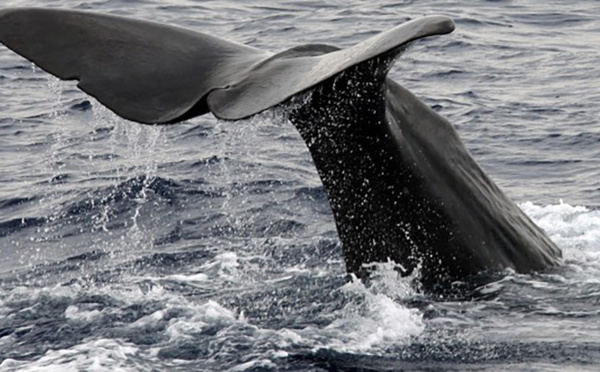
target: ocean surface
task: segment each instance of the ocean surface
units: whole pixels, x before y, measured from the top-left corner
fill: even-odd
[[[600,4],[597,0],[449,1],[339,1],[47,0],[3,0],[1,6],[42,6],[99,11],[178,25],[275,52],[302,44],[323,43],[346,47],[410,19],[441,13],[455,19],[456,32],[415,43],[396,63],[390,75],[451,121],[480,165],[564,251],[561,266],[532,276],[503,272],[496,281],[478,289],[476,298],[441,298],[421,293],[411,277],[399,278],[390,265],[380,265],[367,285],[346,275],[340,244],[326,196],[303,140],[278,108],[244,121],[225,122],[208,115],[169,127],[141,126],[118,117],[69,83],[60,82],[5,48],[0,46],[0,371],[405,371],[600,371]]]

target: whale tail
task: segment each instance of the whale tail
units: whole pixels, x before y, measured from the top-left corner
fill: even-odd
[[[398,52],[409,42],[426,36],[451,32],[455,26],[449,18],[436,16],[418,19],[384,32],[345,50],[323,46],[311,46],[297,47],[275,55],[254,48],[184,29],[145,21],[86,12],[51,9],[20,8],[0,10],[0,42],[48,72],[64,80],[79,80],[78,87],[123,118],[146,124],[160,124],[173,123],[211,112],[221,119],[238,119],[247,117],[274,106],[348,68],[383,53]]]
[[[452,282],[483,271],[495,271],[510,268],[522,273],[539,270],[557,263],[561,253],[548,237],[488,178],[472,158],[449,123],[408,91],[387,77],[392,61],[413,41],[427,36],[449,33],[455,28],[451,19],[440,16],[426,17],[407,22],[346,49],[323,45],[305,45],[274,54],[191,31],[149,22],[83,12],[40,9],[10,9],[0,11],[0,42],[61,79],[79,80],[78,86],[122,117],[142,123],[159,124],[173,123],[210,112],[219,118],[233,120],[247,117],[289,100],[293,96],[313,88],[309,102],[290,111],[290,119],[306,142],[328,195],[344,251],[348,271],[361,275],[365,264],[390,260],[402,265],[405,274],[420,266],[423,283],[433,284],[445,278]]]

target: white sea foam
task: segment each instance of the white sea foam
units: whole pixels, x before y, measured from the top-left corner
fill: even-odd
[[[72,320],[89,322],[101,315],[101,313],[98,309],[87,310],[81,309],[79,306],[69,305],[65,311],[65,318]]]
[[[563,251],[565,263],[579,266],[584,265],[589,269],[595,266],[595,270],[600,270],[600,211],[581,206],[574,206],[561,202],[555,205],[540,206],[529,202],[519,205],[551,238]]]
[[[199,273],[194,274],[195,279],[189,278],[180,278],[185,281],[194,280],[198,281],[203,280],[234,280],[239,279],[239,274],[238,270],[240,266],[240,257],[236,252],[228,251],[223,251],[215,256],[212,260],[203,265],[198,269]],[[178,277],[174,276],[172,277],[175,279]]]
[[[201,273],[197,273],[195,274],[187,275],[181,274],[177,274],[169,276],[171,279],[184,282],[204,282],[208,280],[209,280],[209,278],[207,274]]]
[[[261,360],[252,361],[241,364],[232,368],[231,371],[236,372],[246,371],[250,369],[257,370],[263,369],[268,370],[274,369],[277,367],[274,363],[267,359],[259,359]]]
[[[208,302],[200,305],[195,305],[191,304],[186,310],[186,314],[172,320],[167,328],[166,333],[172,340],[183,339],[188,338],[192,339],[194,335],[201,331],[208,326],[214,326],[225,327],[238,322],[244,322],[243,315],[238,316],[232,311],[223,307],[214,301],[210,300]]]
[[[330,315],[331,322],[324,326],[310,325],[303,328],[289,328],[273,329],[260,325],[244,316],[244,308],[229,308],[219,303],[218,295],[208,300],[198,300],[168,289],[161,285],[162,280],[167,279],[190,283],[197,282],[210,286],[219,281],[232,280],[240,284],[240,291],[255,289],[256,283],[244,281],[240,266],[245,258],[233,252],[223,251],[206,264],[198,267],[194,274],[174,274],[164,277],[123,277],[121,282],[101,286],[78,284],[41,288],[16,287],[0,295],[0,314],[5,312],[6,304],[26,299],[41,299],[45,296],[76,299],[81,293],[108,295],[120,304],[100,310],[94,306],[75,303],[66,308],[64,315],[68,322],[95,322],[106,313],[119,313],[124,306],[160,302],[164,307],[123,326],[132,329],[151,329],[165,322],[164,334],[169,345],[181,341],[193,341],[202,331],[215,326],[220,330],[218,337],[235,337],[238,328],[248,330],[244,334],[254,343],[271,345],[270,352],[255,360],[233,367],[239,370],[258,368],[272,368],[273,360],[287,356],[290,350],[298,348],[318,349],[323,348],[352,353],[385,354],[385,350],[411,341],[425,332],[426,324],[421,311],[404,306],[399,300],[415,295],[410,278],[401,278],[390,263],[375,266],[369,285],[355,279],[338,289],[347,299],[347,304]],[[580,267],[584,276],[590,278],[589,268],[599,269],[596,264],[600,243],[600,212],[583,207],[564,204],[541,206],[525,202],[520,207],[553,238],[563,250],[568,264]],[[60,364],[61,371],[106,369],[127,371],[135,368],[127,363],[127,357],[140,352],[136,347],[118,340],[101,340],[86,341],[69,349],[48,351],[41,359],[28,362],[7,359],[0,365],[0,369],[9,371],[28,370],[52,371]],[[271,285],[293,279],[289,276],[297,274],[295,270],[282,270],[286,273],[282,280],[269,281]],[[15,341],[7,338],[0,340],[3,345],[9,345]],[[438,324],[444,319],[437,318]]]
[[[387,347],[408,342],[413,336],[417,336],[423,332],[425,327],[422,315],[419,310],[407,308],[395,300],[407,296],[413,291],[408,283],[412,279],[399,277],[392,264],[385,264],[374,267],[374,273],[371,283],[367,286],[361,281],[355,278],[350,282],[342,286],[339,290],[347,297],[348,301],[344,307],[331,315],[334,321],[321,328],[312,325],[302,329],[282,329],[274,332],[262,329],[263,337],[268,337],[279,348],[278,352],[293,347],[299,347],[313,349],[331,349],[343,352],[381,354]],[[273,354],[272,358],[277,358],[280,354]]]
[[[131,356],[135,355],[139,349],[134,345],[117,340],[110,339],[101,339],[83,343],[64,350],[49,350],[39,359],[35,361],[20,361],[12,359],[6,359],[0,365],[0,370],[8,372],[13,371],[25,372],[29,371],[44,372],[75,372],[84,370],[87,371],[117,371],[121,372],[138,370],[130,360]]]
[[[380,273],[384,269],[380,278],[375,279],[373,287],[368,288],[360,281],[355,279],[340,289],[350,296],[362,297],[362,301],[349,303],[342,311],[343,316],[333,322],[325,328],[326,332],[335,337],[328,346],[342,351],[359,352],[376,352],[388,346],[408,341],[412,336],[416,336],[422,333],[424,329],[424,324],[421,313],[415,309],[410,309],[395,301],[403,286],[392,283],[390,279],[397,283],[403,281],[393,269],[391,273],[388,268],[379,268]],[[404,296],[408,295],[405,291]]]

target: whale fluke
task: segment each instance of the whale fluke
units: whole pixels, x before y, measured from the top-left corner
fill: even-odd
[[[124,118],[146,124],[160,124],[177,122],[212,111],[219,118],[232,120],[245,118],[272,107],[342,71],[351,66],[406,45],[410,41],[427,36],[451,32],[455,26],[449,18],[440,16],[426,17],[409,22],[375,36],[347,49],[325,54],[319,46],[296,47],[276,55],[243,45],[193,31],[152,22],[80,11],[68,11],[56,9],[19,8],[0,10],[0,41],[46,71],[64,80],[79,80],[78,87]]]
[[[383,32],[349,48],[325,53],[322,48],[308,45],[278,54],[254,66],[243,79],[225,89],[218,89],[209,94],[208,102],[211,112],[219,118],[232,120],[245,118],[278,104],[301,92],[305,91],[350,68],[377,57],[388,54],[395,57],[399,54],[413,41],[424,37],[449,33],[454,30],[454,22],[446,16],[429,16],[407,22],[390,30]],[[309,55],[310,49],[315,54]]]
[[[55,9],[19,8],[0,10],[0,41],[9,48],[33,62],[44,70],[64,80],[79,80],[78,87],[124,118],[146,124],[172,123],[209,112],[206,103],[206,96],[216,88],[223,88],[242,78],[245,70],[255,63],[270,56],[270,54],[250,47],[188,30],[152,22],[87,12]]]
[[[452,32],[455,24],[448,17],[432,16],[413,20],[345,49],[324,45],[304,45],[274,54],[184,29],[120,17],[73,11],[36,9],[8,9],[0,11],[0,42],[62,79],[79,79],[79,87],[124,118],[142,123],[157,124],[172,123],[210,112],[219,118],[233,120],[247,117],[287,101],[302,92],[309,92],[301,105],[292,105],[289,117],[306,142],[327,193],[343,248],[348,271],[361,276],[368,275],[368,263],[394,260],[404,275],[420,267],[421,282],[428,288],[435,288],[438,282],[449,283],[481,273],[509,268],[524,273],[540,270],[559,263],[561,251],[494,183],[473,160],[452,125],[387,75],[395,58],[417,39]]]

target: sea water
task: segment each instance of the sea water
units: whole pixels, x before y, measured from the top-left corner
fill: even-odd
[[[564,251],[561,266],[532,276],[507,271],[468,298],[441,298],[421,293],[411,277],[399,278],[392,264],[380,264],[368,284],[348,276],[326,195],[302,139],[277,108],[242,122],[225,122],[208,115],[167,127],[143,126],[121,119],[69,83],[60,82],[5,48],[0,48],[0,371],[137,371],[388,370],[591,371],[600,369],[600,34],[600,4],[596,1],[309,1],[240,1],[6,0],[1,6],[42,6],[95,11],[178,25],[274,52],[310,42],[347,47],[410,19],[436,14],[451,16],[458,26],[454,33],[417,42],[398,60],[389,74],[453,123],[477,162]]]

